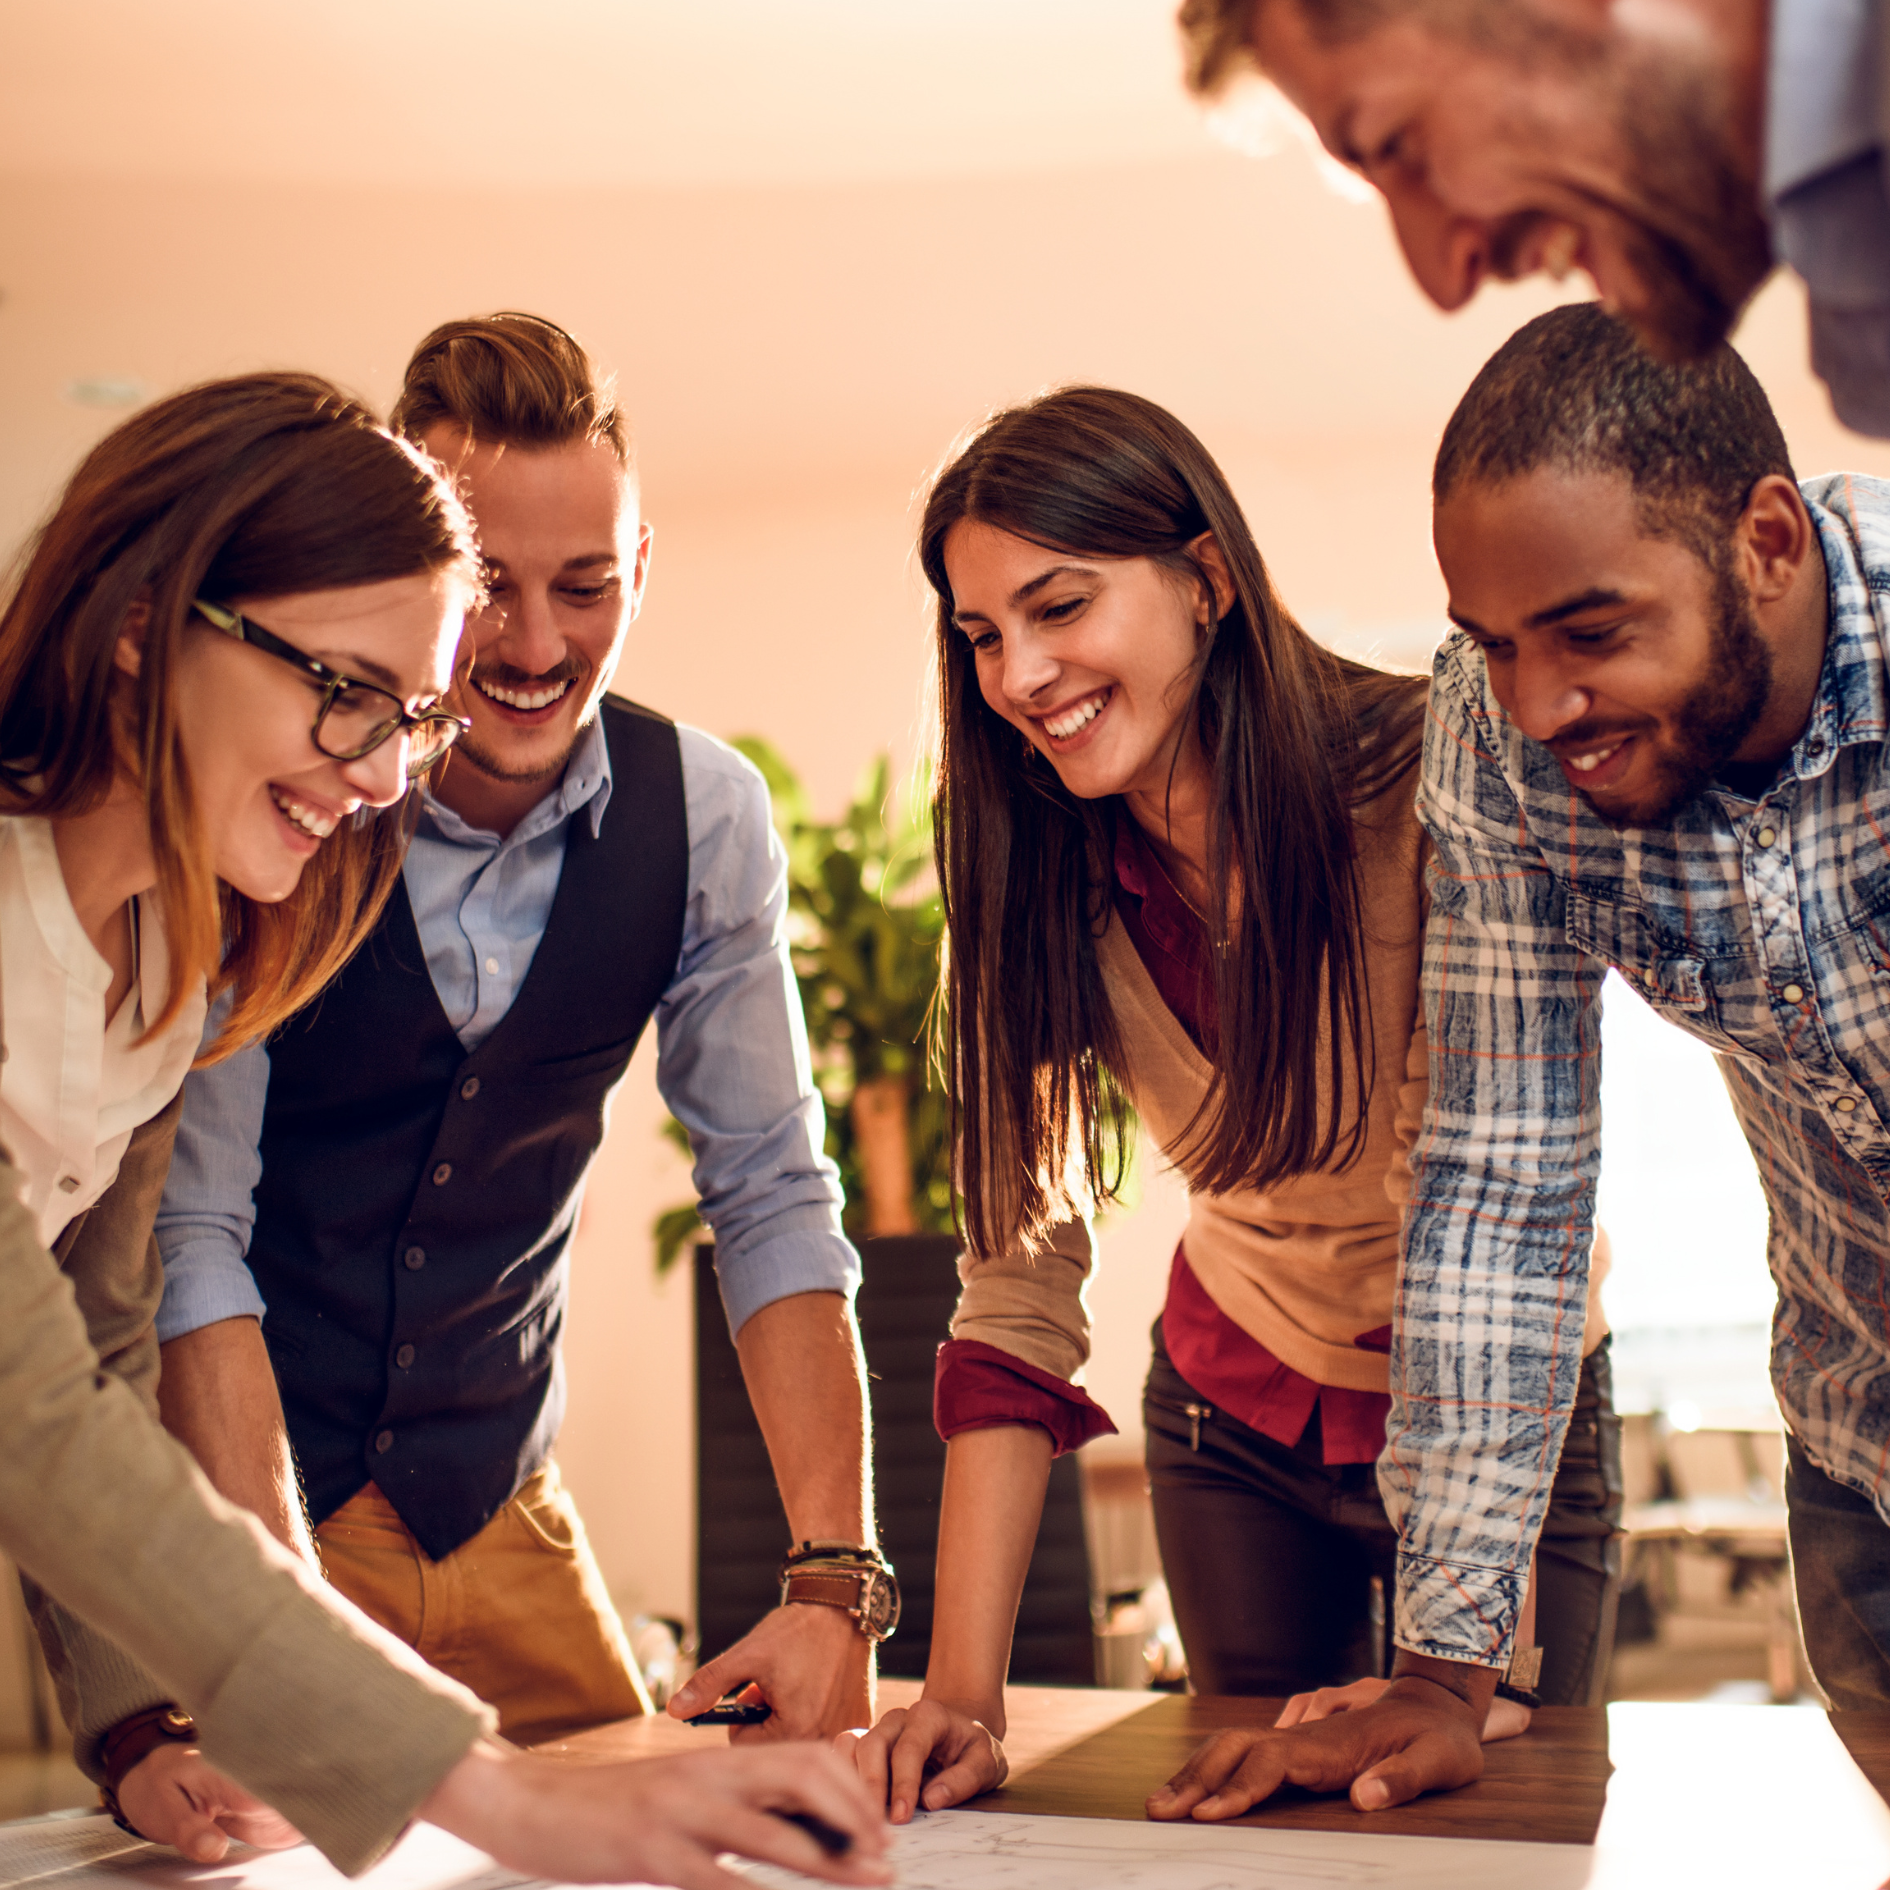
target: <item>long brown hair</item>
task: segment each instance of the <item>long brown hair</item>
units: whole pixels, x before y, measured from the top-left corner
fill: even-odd
[[[235,994],[215,1056],[267,1033],[315,994],[365,938],[398,874],[409,822],[399,807],[343,826],[321,844],[286,901],[264,905],[218,882],[177,731],[177,664],[192,601],[340,588],[456,567],[475,588],[478,556],[465,510],[430,461],[381,427],[366,408],[316,376],[273,372],[208,383],[152,404],[106,436],[82,462],[55,509],[24,553],[0,617],[0,813],[76,816],[100,805],[120,774],[137,781],[145,796],[173,982],[153,1032],[171,1024],[198,977]],[[117,670],[113,655],[129,611],[141,601],[150,612],[136,681]]]
[[[936,595],[942,733],[934,831],[949,932],[938,1046],[952,1097],[967,1240],[979,1254],[1037,1241],[1078,1205],[1065,1178],[1078,1158],[1092,1199],[1109,1199],[1121,1182],[1126,1114],[1118,1086],[1123,1051],[1095,949],[1109,913],[1117,801],[1077,799],[982,699],[969,640],[955,626],[944,544],[954,525],[973,519],[1054,550],[1098,558],[1143,557],[1214,596],[1209,574],[1187,547],[1212,531],[1232,579],[1233,603],[1204,636],[1188,705],[1211,773],[1208,876],[1217,1010],[1216,1073],[1185,1150],[1190,1183],[1208,1192],[1268,1186],[1358,1152],[1373,1075],[1351,811],[1406,778],[1418,758],[1425,685],[1344,659],[1315,644],[1283,608],[1227,481],[1198,438],[1155,403],[1114,389],[1077,386],[1056,391],[992,417],[936,479],[922,519],[919,556]],[[1348,1125],[1336,1099],[1359,1101]]]

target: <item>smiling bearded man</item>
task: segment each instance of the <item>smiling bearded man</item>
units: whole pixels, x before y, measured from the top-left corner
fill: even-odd
[[[1877,8],[1861,0],[1185,0],[1179,14],[1192,88],[1212,94],[1243,66],[1258,67],[1305,115],[1327,150],[1382,192],[1413,276],[1441,308],[1460,308],[1484,281],[1581,268],[1653,351],[1671,361],[1701,358],[1726,337],[1777,258],[1796,270],[1809,288],[1813,361],[1846,425],[1890,436],[1890,189],[1882,156],[1890,123],[1890,69]]]
[[[1418,810],[1434,848],[1423,977],[1430,1088],[1411,1163],[1380,1487],[1400,1530],[1395,1601],[1396,1679],[1371,1705],[1286,1732],[1225,1734],[1189,1767],[1183,1809],[1218,1788],[1215,1816],[1234,1815],[1284,1780],[1342,1790],[1367,1809],[1476,1777],[1483,1715],[1508,1652],[1576,1394],[1599,1159],[1602,982],[1612,966],[1659,1014],[1715,1051],[1769,1201],[1774,1383],[1786,1429],[1793,1576],[1812,1672],[1838,1708],[1890,1707],[1890,1315],[1882,1285],[1890,1260],[1890,854],[1890,484],[1843,472],[1796,482],[1780,428],[1751,372],[1728,346],[1685,368],[1657,363],[1614,318],[1586,304],[1555,310],[1520,329],[1476,378],[1446,428],[1434,469],[1434,538],[1456,628],[1435,662]]]
[[[648,1709],[627,1643],[551,1454],[565,1399],[561,1353],[569,1242],[612,1092],[653,1015],[662,1093],[691,1133],[728,1316],[795,1538],[820,1544],[821,1598],[781,1607],[696,1679],[696,1694],[756,1682],[775,1713],[752,1737],[813,1737],[863,1723],[870,1713],[871,1643],[845,1603],[880,1580],[865,1452],[864,1374],[850,1308],[859,1262],[844,1236],[785,938],[785,865],[759,775],[721,742],[605,693],[642,595],[651,547],[624,421],[578,344],[549,322],[512,313],[448,324],[420,344],[393,419],[450,469],[474,514],[491,601],[474,620],[463,746],[423,794],[402,880],[376,933],[322,996],[264,1045],[192,1075],[158,1233],[168,1276],[160,1330],[166,1416],[222,1489],[307,1551],[298,1481],[328,1577],[349,1597],[500,1709],[502,1732],[527,1742]]]

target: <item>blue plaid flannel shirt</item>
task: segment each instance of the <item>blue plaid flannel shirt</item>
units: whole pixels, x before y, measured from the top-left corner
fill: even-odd
[[[1395,1638],[1416,1652],[1496,1666],[1506,1659],[1576,1389],[1599,1157],[1600,997],[1604,973],[1618,967],[1659,1013],[1715,1050],[1769,1200],[1769,1262],[1779,1289],[1771,1367],[1786,1421],[1814,1461],[1890,1512],[1890,758],[1885,747],[1890,618],[1890,483],[1835,474],[1803,482],[1827,564],[1830,635],[1814,708],[1800,740],[1759,802],[1718,787],[1695,797],[1663,828],[1617,834],[1573,794],[1552,755],[1513,729],[1496,704],[1478,651],[1454,634],[1436,658],[1419,809],[1436,846],[1423,989],[1431,1046],[1430,1098],[1413,1166],[1392,1362],[1393,1405],[1379,1478],[1391,1515],[1402,1519]]]

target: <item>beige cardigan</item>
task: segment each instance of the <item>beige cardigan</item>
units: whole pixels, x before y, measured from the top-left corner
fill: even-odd
[[[1427,851],[1407,784],[1354,815],[1375,1071],[1362,1146],[1352,1160],[1285,1181],[1265,1192],[1191,1193],[1184,1243],[1189,1265],[1219,1310],[1290,1368],[1319,1384],[1383,1393],[1389,1389],[1387,1356],[1355,1345],[1358,1336],[1392,1324],[1402,1208],[1410,1197],[1408,1154],[1419,1133],[1427,1084],[1427,1044],[1419,1003]],[[1074,1223],[1055,1230],[1049,1250],[1032,1258],[1018,1249],[989,1261],[961,1260],[962,1291],[952,1337],[983,1341],[1069,1380],[1088,1358],[1088,1316],[1083,1293],[1094,1252],[1087,1227]],[[1120,1075],[1148,1132],[1170,1161],[1187,1173],[1187,1129],[1211,1082],[1212,1068],[1166,1005],[1113,909],[1097,953],[1128,1061]],[[1591,1283],[1588,1346],[1605,1332],[1594,1293]]]
[[[206,1756],[290,1819],[342,1871],[359,1873],[387,1849],[442,1778],[492,1723],[490,1711],[339,1597],[250,1517],[215,1494],[186,1451],[159,1428],[124,1381],[101,1370],[69,1281],[39,1241],[14,1169],[0,1162],[0,1512],[0,1547],[81,1621],[123,1648],[197,1718]]]

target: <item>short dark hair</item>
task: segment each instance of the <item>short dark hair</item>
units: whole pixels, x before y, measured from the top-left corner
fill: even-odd
[[[1544,467],[1627,475],[1649,535],[1677,538],[1716,567],[1758,481],[1771,474],[1795,478],[1783,433],[1760,384],[1740,356],[1725,342],[1697,361],[1670,365],[1647,352],[1626,324],[1592,302],[1558,307],[1521,327],[1481,369],[1445,427],[1433,473],[1433,501],[1440,505],[1464,484],[1499,485]]]
[[[395,430],[413,440],[440,423],[452,426],[478,441],[530,449],[604,441],[627,467],[633,458],[629,433],[610,382],[600,380],[583,346],[568,332],[544,318],[515,310],[445,322],[419,344],[409,364],[390,421]]]

